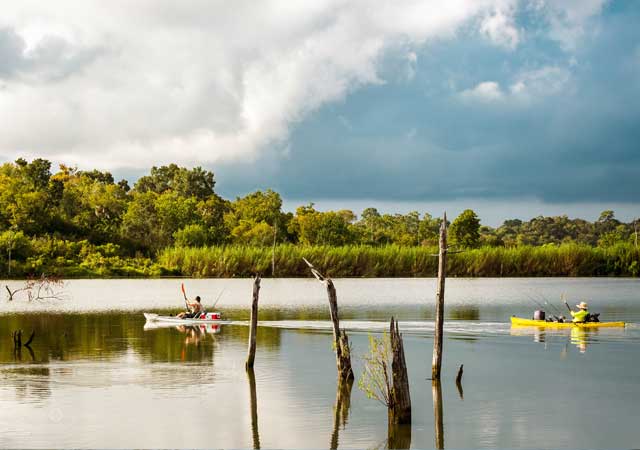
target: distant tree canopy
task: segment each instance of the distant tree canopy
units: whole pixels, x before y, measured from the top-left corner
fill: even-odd
[[[366,208],[359,218],[350,210],[318,211],[312,203],[298,208],[295,213],[282,211],[282,196],[271,190],[257,191],[229,201],[216,194],[214,173],[199,167],[188,169],[174,164],[152,168],[149,175],[141,177],[130,190],[127,180],[116,181],[111,173],[97,170],[83,171],[64,165],[52,174],[50,161],[38,158],[30,162],[22,159],[0,165],[0,268],[7,258],[29,260],[36,267],[40,255],[48,252],[63,261],[74,251],[87,252],[86,246],[100,247],[103,255],[152,255],[169,246],[205,246],[235,244],[266,246],[278,243],[337,246],[349,244],[375,246],[394,244],[400,246],[437,245],[441,219],[414,210],[405,214],[380,213],[376,208]],[[528,221],[516,219],[506,220],[497,228],[482,226],[476,213],[468,208],[452,222],[450,229],[451,242],[462,247],[471,248],[480,246],[509,247],[524,245],[536,246],[572,242],[603,247],[624,243],[636,245],[640,222],[624,223],[616,219],[613,211],[605,210],[595,222],[563,216],[534,218]]]

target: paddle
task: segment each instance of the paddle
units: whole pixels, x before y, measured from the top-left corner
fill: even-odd
[[[189,309],[186,293],[185,290],[184,283],[181,284],[181,288],[184,298],[185,301],[185,305],[187,309],[188,311]]]

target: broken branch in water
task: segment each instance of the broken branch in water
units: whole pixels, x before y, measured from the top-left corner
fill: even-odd
[[[39,277],[32,277],[26,280],[24,286],[12,291],[7,284],[5,288],[9,294],[8,301],[11,301],[15,299],[17,294],[21,292],[25,292],[28,301],[39,300],[37,301],[56,300],[62,300],[66,298],[66,294],[63,289],[64,287],[64,282],[61,278],[54,276],[48,276],[43,274]]]
[[[35,336],[35,330],[33,330],[27,341],[24,345],[26,347],[30,347],[30,345],[32,342]]]

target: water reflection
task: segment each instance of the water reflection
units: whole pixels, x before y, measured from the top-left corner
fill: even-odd
[[[444,449],[444,438],[442,394],[441,385],[439,380],[432,380],[432,393],[433,403],[434,425],[435,448],[440,449]]]
[[[176,326],[174,323],[167,327],[145,324],[145,318],[140,314],[63,314],[39,313],[35,315],[4,315],[0,321],[0,364],[11,362],[46,363],[52,361],[72,361],[85,359],[106,360],[115,360],[132,350],[154,361],[186,361],[197,362],[210,360],[220,340],[246,343],[248,336],[248,328],[243,326],[237,327],[216,324]],[[281,344],[282,330],[277,328],[259,328],[257,338],[260,351],[269,352],[278,350]],[[13,330],[35,330],[35,338],[30,347],[24,347],[14,350],[11,340]]]
[[[255,374],[253,368],[251,368],[246,371],[248,379],[250,392],[250,402],[251,424],[251,428],[253,447],[255,449],[260,449],[260,440],[258,426],[257,398],[256,387]]]
[[[338,378],[336,393],[336,399],[334,407],[333,429],[331,437],[330,446],[332,450],[337,449],[339,444],[339,429],[345,429],[349,415],[351,400],[351,395],[353,384],[353,377],[345,380]]]
[[[543,344],[546,350],[549,343],[558,341],[573,344],[583,355],[587,351],[589,344],[599,341],[600,330],[596,328],[587,328],[573,327],[566,329],[549,329],[542,327],[520,326],[512,326],[510,333],[513,336],[528,336],[532,338],[533,342]],[[624,329],[616,330],[611,329],[607,331],[607,337],[611,338],[624,332]],[[561,356],[566,356],[566,344],[564,348],[561,352]]]

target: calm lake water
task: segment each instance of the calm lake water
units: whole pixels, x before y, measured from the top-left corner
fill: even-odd
[[[368,398],[356,387],[362,364],[360,358],[354,358],[356,382],[351,390],[338,391],[325,288],[314,280],[287,279],[262,281],[255,378],[250,378],[244,370],[248,335],[247,322],[252,280],[183,280],[189,296],[201,295],[208,306],[221,294],[218,306],[234,323],[217,327],[146,328],[142,311],[177,313],[182,306],[180,280],[77,280],[67,282],[61,301],[35,302],[0,300],[0,447],[242,447],[367,448],[388,446],[386,407]],[[494,448],[636,448],[640,446],[639,412],[640,398],[640,279],[451,279],[447,281],[441,417],[445,448],[489,447]],[[435,289],[434,279],[335,279],[343,326],[349,330],[355,357],[367,352],[369,334],[385,330],[391,315],[398,317],[404,337],[413,409],[413,422],[391,446],[434,447],[436,427],[430,377]],[[541,331],[536,329],[511,329],[508,318],[513,314],[527,317],[542,303],[550,314],[562,308],[561,294],[573,304],[585,299],[603,320],[625,320],[629,325],[623,329]],[[36,331],[32,351],[12,352],[12,330]],[[464,363],[463,392],[458,391],[454,380],[459,365]],[[16,289],[22,282],[0,282]]]

